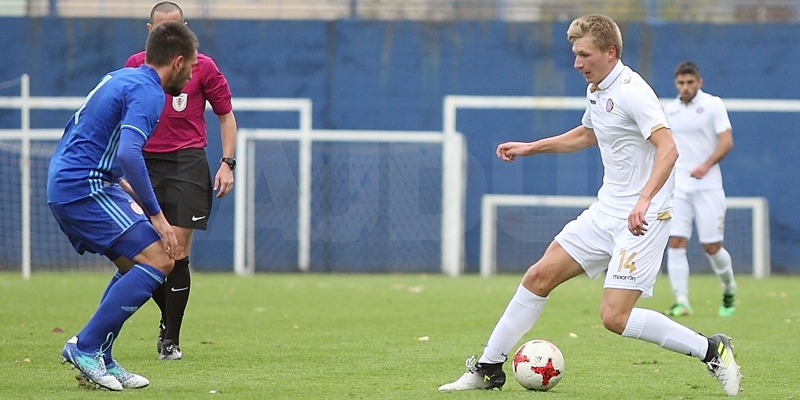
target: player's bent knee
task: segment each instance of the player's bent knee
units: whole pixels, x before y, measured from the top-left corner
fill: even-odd
[[[152,266],[167,275],[171,272],[174,267],[174,260],[166,256],[165,258],[157,260],[154,264],[156,264]]]
[[[546,273],[545,268],[538,263],[530,267],[526,272],[523,278],[523,286],[535,294],[542,297],[547,297],[556,285],[552,278],[552,274]]]
[[[143,250],[143,251],[134,258],[134,261],[138,263],[142,263],[153,267],[165,274],[169,274],[174,266],[174,260],[165,252],[163,245],[159,242],[154,242]]]
[[[554,241],[545,253],[545,255],[527,270],[522,282],[525,287],[536,295],[544,297],[548,296],[550,292],[562,283],[585,272],[579,263],[573,259],[558,243]]]
[[[624,314],[605,309],[601,309],[601,319],[605,328],[608,330],[621,335],[625,328],[626,327],[629,314]]]
[[[722,247],[722,243],[720,242],[716,242],[718,243],[710,243],[704,244],[702,245],[704,249],[707,254],[712,255],[716,254]]]
[[[668,243],[668,247],[673,248],[683,248],[687,247],[688,243],[688,239],[683,237],[671,236],[669,239]]]
[[[625,306],[621,306],[618,301],[603,299],[605,300],[601,303],[600,312],[600,316],[604,326],[607,329],[618,334],[622,334],[628,322],[629,317],[632,310]]]
[[[147,259],[142,261],[142,263],[146,264],[152,267],[157,269],[166,275],[170,273],[174,267],[174,261],[169,256],[165,255],[164,257],[159,257],[152,259]]]

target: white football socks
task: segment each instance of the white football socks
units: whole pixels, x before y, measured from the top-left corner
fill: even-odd
[[[707,255],[715,274],[719,277],[723,284],[725,293],[735,293],[736,289],[736,284],[734,278],[732,266],[732,260],[730,255],[723,246],[713,255]]]
[[[517,290],[491,334],[479,361],[481,363],[500,363],[505,362],[514,345],[532,328],[538,319],[546,302],[547,298],[538,296],[528,290],[520,284]]]
[[[628,321],[621,336],[639,339],[656,344],[663,348],[679,353],[696,357],[703,361],[708,350],[708,339],[702,335],[676,322],[664,315],[653,310],[638,308],[633,308]]]
[[[673,292],[676,298],[677,303],[684,305],[689,306],[688,293],[689,293],[688,284],[690,272],[688,261],[686,254],[686,248],[670,248],[667,249],[667,261],[668,275]]]

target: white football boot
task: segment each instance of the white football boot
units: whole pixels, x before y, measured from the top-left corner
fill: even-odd
[[[502,368],[503,363],[489,364],[477,363],[474,355],[465,362],[468,369],[461,377],[454,382],[442,385],[437,389],[440,391],[454,391],[484,389],[489,390],[496,388],[501,390],[506,380],[505,374]]]
[[[737,396],[741,389],[741,381],[743,377],[740,372],[740,368],[734,358],[733,347],[730,342],[730,338],[723,334],[716,334],[709,337],[710,341],[715,344],[714,353],[714,357],[706,364],[709,371],[720,383],[725,393],[730,396]]]

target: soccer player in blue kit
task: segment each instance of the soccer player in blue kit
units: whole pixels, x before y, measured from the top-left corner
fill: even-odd
[[[181,22],[166,22],[153,29],[147,37],[145,64],[138,68],[125,68],[108,73],[88,95],[83,104],[67,123],[64,133],[50,163],[47,184],[47,201],[57,222],[77,251],[101,254],[112,260],[120,272],[114,276],[105,291],[98,309],[83,329],[66,343],[61,355],[93,383],[110,390],[146,387],[150,382],[145,378],[127,371],[111,357],[111,348],[126,320],[151,297],[153,290],[161,284],[174,265],[173,256],[181,252],[174,232],[160,208],[152,188],[142,153],[145,142],[155,128],[165,103],[165,93],[180,95],[181,90],[191,77],[192,67],[197,64],[198,38]]]

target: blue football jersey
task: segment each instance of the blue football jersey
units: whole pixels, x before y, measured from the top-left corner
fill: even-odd
[[[138,68],[124,68],[107,74],[87,96],[82,105],[69,120],[49,166],[47,188],[47,203],[63,203],[90,196],[106,185],[119,181],[123,174],[116,156],[121,134],[143,136],[135,139],[143,144],[154,130],[165,103],[165,94],[161,86],[159,74],[149,66],[144,65]],[[150,193],[140,193],[151,198],[152,189]],[[141,169],[146,177],[146,168]]]

